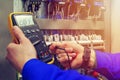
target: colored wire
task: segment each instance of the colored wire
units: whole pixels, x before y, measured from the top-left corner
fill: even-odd
[[[63,48],[57,47],[55,48],[57,49],[64,50],[68,58],[69,69],[72,69],[70,62],[70,58],[67,51]]]

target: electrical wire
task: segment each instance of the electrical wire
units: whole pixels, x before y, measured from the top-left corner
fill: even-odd
[[[56,49],[64,50],[64,51],[66,54],[68,58],[69,69],[72,69],[70,61],[70,58],[67,51],[63,48],[57,47],[56,45]]]

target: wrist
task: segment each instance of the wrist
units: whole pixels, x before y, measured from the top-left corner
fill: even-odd
[[[96,59],[95,52],[93,49],[87,48],[85,46],[84,51],[84,53],[82,57],[82,61],[81,68],[87,69],[88,68],[94,68],[95,66]]]

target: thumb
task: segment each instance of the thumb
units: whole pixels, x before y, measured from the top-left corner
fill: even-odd
[[[19,26],[14,26],[13,29],[13,33],[15,37],[18,41],[20,43],[22,43],[24,40],[25,36],[21,29],[19,28],[17,27]]]

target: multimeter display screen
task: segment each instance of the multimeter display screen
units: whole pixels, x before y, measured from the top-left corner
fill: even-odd
[[[33,16],[31,15],[15,15],[15,19],[18,25],[18,26],[23,27],[31,25],[34,25]]]

